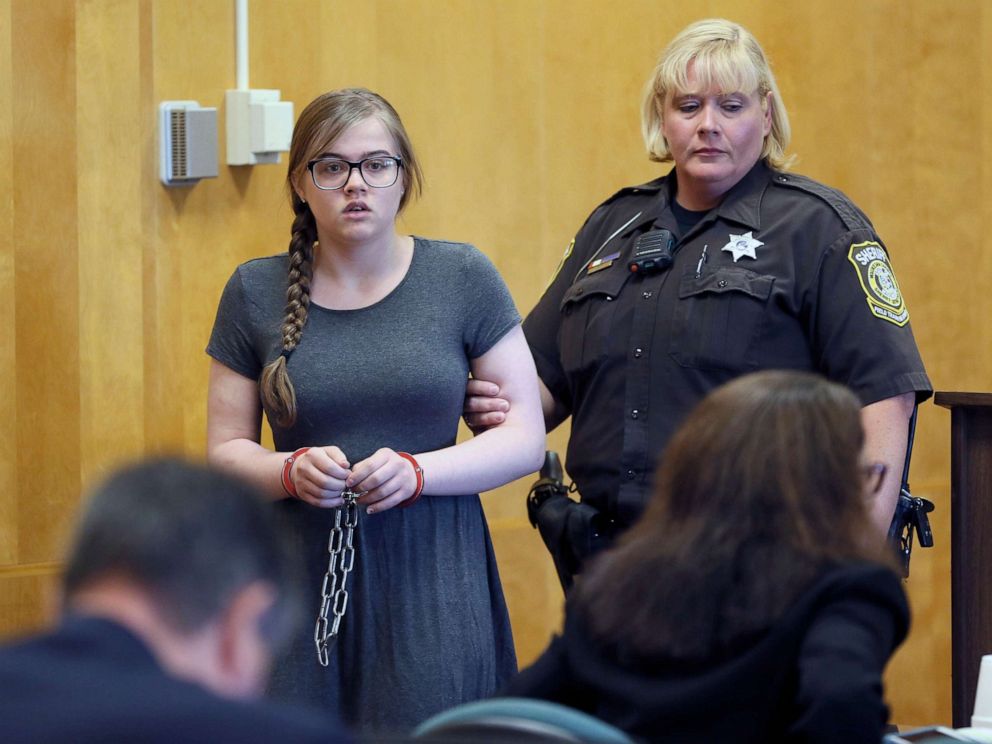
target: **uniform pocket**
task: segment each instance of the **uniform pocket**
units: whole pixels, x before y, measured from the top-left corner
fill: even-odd
[[[774,277],[755,273],[746,269],[725,267],[697,278],[695,273],[686,274],[680,280],[678,300],[673,317],[673,328],[669,354],[682,366],[704,369],[718,369],[739,372],[755,366],[755,356],[751,352],[753,342],[764,322]]]
[[[566,292],[560,304],[561,320],[559,335],[559,348],[563,368],[567,371],[574,371],[595,363],[606,355],[616,329],[612,328],[617,306],[616,300],[631,275],[623,266],[617,265],[606,270],[581,276]]]

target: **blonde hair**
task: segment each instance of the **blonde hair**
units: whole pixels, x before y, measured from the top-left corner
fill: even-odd
[[[773,74],[761,46],[752,34],[740,25],[723,19],[707,19],[691,24],[675,37],[662,53],[646,86],[642,106],[642,133],[650,160],[669,163],[673,157],[662,131],[665,103],[674,95],[689,90],[688,72],[691,65],[698,85],[705,89],[713,87],[725,92],[757,93],[762,99],[762,106],[770,107],[771,131],[765,138],[761,154],[775,168],[786,169],[795,158],[785,154],[791,135],[788,117]]]
[[[262,403],[271,420],[281,427],[288,428],[296,422],[297,412],[295,390],[287,370],[287,358],[300,342],[308,316],[314,245],[317,240],[316,222],[310,209],[297,192],[300,180],[308,177],[307,163],[324,152],[349,128],[371,117],[378,119],[396,143],[402,163],[403,193],[398,204],[401,212],[413,195],[422,191],[423,176],[410,139],[396,110],[380,95],[363,88],[351,88],[328,92],[313,100],[301,113],[294,129],[289,156],[286,183],[294,214],[289,250],[289,266],[286,310],[281,327],[281,354],[263,368],[259,381],[259,387]]]

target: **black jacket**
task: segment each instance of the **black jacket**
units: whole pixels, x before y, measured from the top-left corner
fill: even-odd
[[[69,617],[54,631],[0,648],[0,738],[5,744],[59,742],[132,742],[172,744],[179,742],[337,742],[349,739],[334,722],[306,710],[298,711],[265,702],[242,702],[222,698],[199,686],[170,677],[163,672],[145,645],[125,628],[104,619]]]
[[[735,654],[689,664],[661,659],[640,659],[635,666],[620,663],[590,638],[580,612],[568,605],[563,635],[555,637],[543,655],[512,682],[504,694],[543,698],[578,708],[650,742],[835,742],[877,744],[881,739],[889,711],[883,701],[882,674],[888,659],[907,633],[910,612],[899,579],[888,569],[867,564],[834,568],[821,577],[766,634]]]

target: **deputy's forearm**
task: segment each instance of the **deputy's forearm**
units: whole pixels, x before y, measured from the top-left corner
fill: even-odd
[[[906,456],[909,421],[913,410],[915,399],[915,393],[906,393],[870,404],[862,408],[862,422],[865,432],[865,453],[867,462],[883,462],[887,467],[886,477],[869,508],[871,518],[883,537],[887,533],[897,503]]]

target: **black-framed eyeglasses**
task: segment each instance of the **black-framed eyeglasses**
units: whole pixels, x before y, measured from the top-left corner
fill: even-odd
[[[887,464],[880,462],[876,462],[862,466],[862,471],[865,482],[866,492],[870,495],[875,495],[879,493],[885,480],[887,472]]]
[[[403,160],[397,156],[373,156],[354,162],[336,158],[321,158],[310,161],[307,166],[315,186],[322,190],[336,190],[344,187],[350,178],[353,169],[357,169],[368,186],[375,188],[387,188],[396,183]]]

